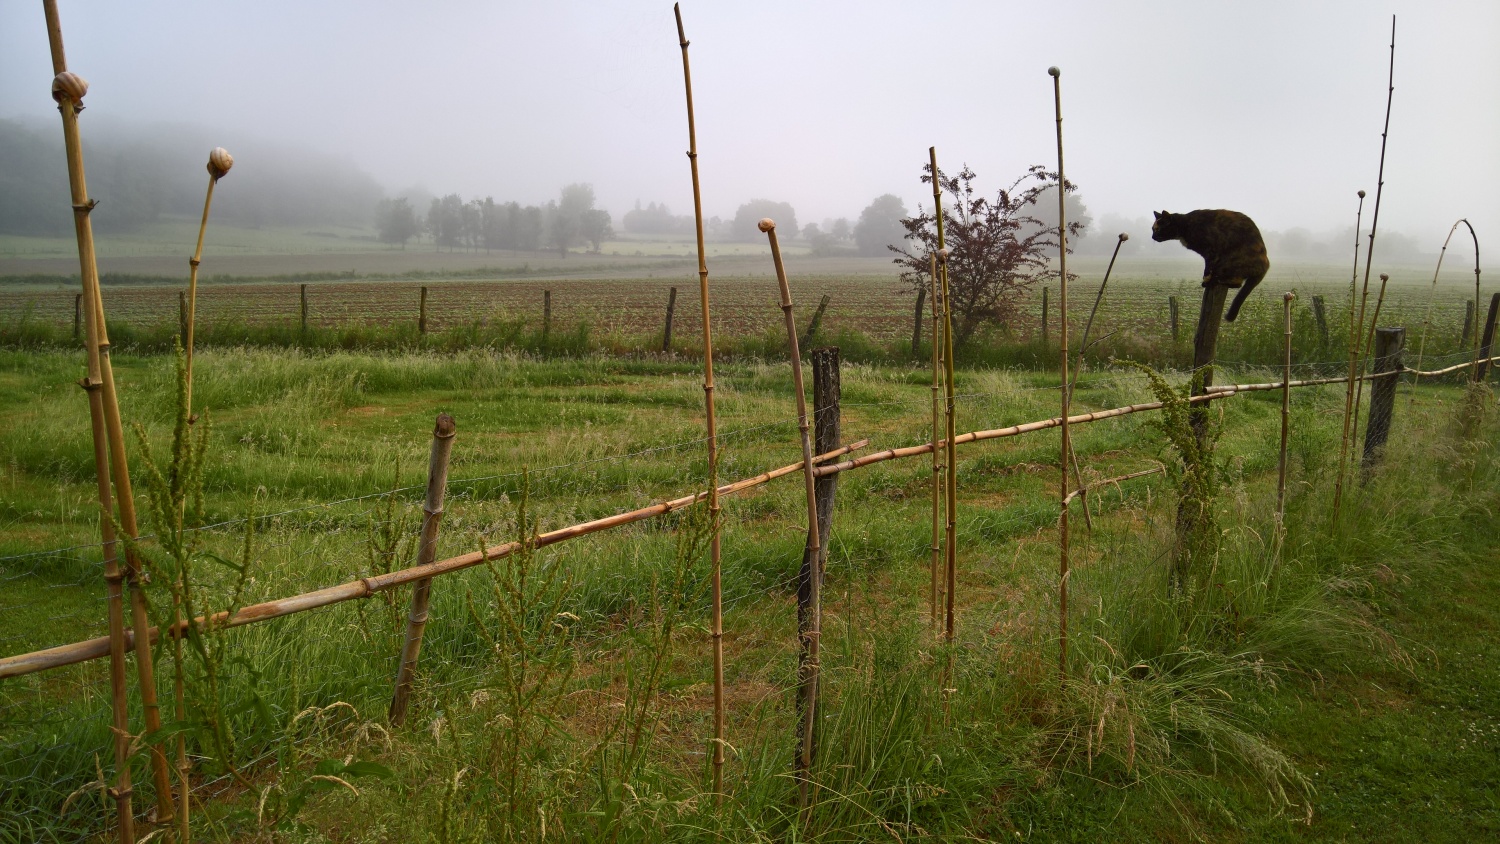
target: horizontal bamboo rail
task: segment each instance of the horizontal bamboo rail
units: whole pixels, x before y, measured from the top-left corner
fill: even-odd
[[[510,542],[464,555],[352,581],[302,594],[245,607],[233,614],[219,613],[209,618],[197,618],[194,623],[201,628],[210,624],[217,629],[236,627],[328,606],[474,566],[509,555],[521,548],[521,542]],[[108,654],[109,638],[102,637],[22,655],[0,659],[0,680],[91,660]],[[647,507],[566,527],[538,535],[531,546],[537,548],[676,511],[706,499],[709,492],[703,491]],[[779,477],[801,471],[803,464],[798,462],[717,488],[719,496],[729,495],[764,484]],[[849,444],[814,458],[815,464],[868,446],[868,439]],[[188,629],[188,621],[170,626],[167,634],[175,636]],[[154,626],[148,631],[153,644],[160,639],[160,628]],[[133,631],[127,631],[126,639],[133,644]]]
[[[521,547],[516,541],[476,552],[246,607],[231,615],[219,613],[210,620],[215,628],[236,627],[336,604],[504,557]],[[109,637],[98,638],[0,659],[0,680],[76,664],[109,655]],[[534,547],[543,547],[585,535],[670,513],[708,498],[704,491],[628,512],[574,525],[539,535]],[[826,461],[867,447],[868,438],[815,457],[815,474],[821,477],[882,462],[931,453],[935,446],[945,446],[945,440],[882,451],[832,464]],[[1214,386],[1204,395],[1190,397],[1189,402],[1204,402],[1240,393],[1345,383],[1346,375],[1321,379]],[[1010,437],[1061,426],[1060,416],[997,429],[971,432],[954,437],[955,445]],[[1162,408],[1162,402],[1148,402],[1069,416],[1069,424],[1082,424]],[[802,470],[801,461],[717,488],[719,495],[730,495]],[[1441,375],[1473,366],[1473,361],[1433,371],[1404,370],[1420,377]],[[187,630],[187,620],[169,629],[169,636]],[[159,639],[160,629],[152,626],[150,633],[152,643]],[[134,631],[126,631],[127,647],[133,647]],[[210,619],[199,619],[195,623],[206,626]],[[1500,361],[1500,355],[1486,360]],[[1361,381],[1375,376],[1361,375]]]

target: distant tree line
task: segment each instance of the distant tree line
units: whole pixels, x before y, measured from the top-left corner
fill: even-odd
[[[524,206],[514,201],[498,203],[491,197],[466,201],[457,193],[431,199],[424,218],[420,218],[408,198],[382,199],[376,204],[375,222],[381,242],[400,244],[404,248],[407,241],[425,234],[431,239],[435,249],[555,251],[564,256],[573,247],[586,244],[596,253],[614,233],[609,212],[595,207],[595,191],[589,183],[574,183],[563,188],[560,197],[541,206]]]
[[[83,133],[90,196],[101,203],[92,214],[93,225],[101,232],[128,231],[170,216],[196,217],[201,211],[207,179],[205,168],[208,151],[219,144],[228,147],[236,159],[235,169],[216,192],[213,213],[215,222],[240,226],[367,225],[371,209],[383,192],[379,184],[347,160],[301,148],[234,140],[192,126],[149,130],[105,123]],[[0,119],[0,233],[45,236],[71,236],[73,228],[67,172],[60,128],[56,125]]]

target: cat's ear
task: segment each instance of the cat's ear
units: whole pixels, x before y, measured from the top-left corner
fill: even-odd
[[[1158,220],[1162,217],[1165,212],[1153,212],[1154,218]]]

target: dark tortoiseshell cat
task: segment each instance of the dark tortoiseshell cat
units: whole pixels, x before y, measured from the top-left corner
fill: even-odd
[[[1254,222],[1241,212],[1218,210],[1197,210],[1181,214],[1157,211],[1152,229],[1153,240],[1160,242],[1179,240],[1183,246],[1205,258],[1202,286],[1216,284],[1239,289],[1224,317],[1225,321],[1234,321],[1245,299],[1267,274],[1269,263],[1262,236]]]

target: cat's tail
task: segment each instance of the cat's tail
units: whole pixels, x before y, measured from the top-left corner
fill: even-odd
[[[1247,280],[1239,289],[1224,316],[1224,321],[1229,322],[1234,322],[1244,302],[1259,280]]]

